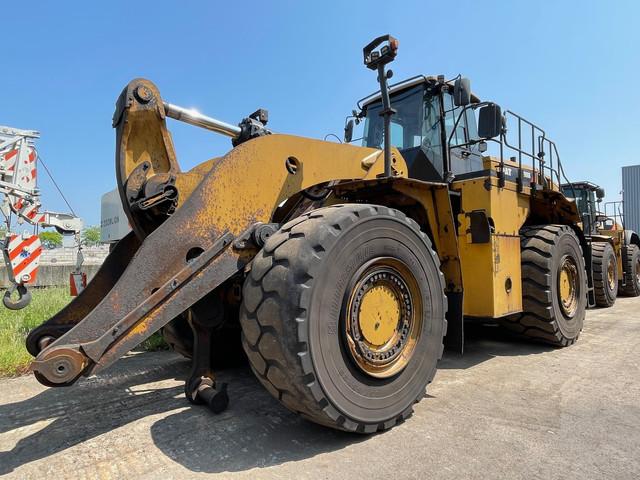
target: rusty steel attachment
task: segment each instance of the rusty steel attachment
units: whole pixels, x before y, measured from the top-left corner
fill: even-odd
[[[147,80],[135,79],[124,89],[117,102],[113,120],[117,138],[116,175],[121,200],[133,232],[119,243],[83,294],[62,311],[29,335],[29,351],[36,356],[31,367],[39,381],[50,386],[70,385],[83,375],[96,374],[174,319],[186,313],[194,335],[193,371],[186,385],[186,396],[195,403],[207,403],[214,412],[224,409],[228,401],[225,385],[217,385],[210,363],[210,339],[217,324],[214,318],[193,313],[210,311],[212,293],[243,271],[255,254],[288,216],[301,213],[314,204],[309,195],[318,186],[377,177],[382,171],[381,153],[378,149],[347,146],[271,133],[265,127],[268,118],[265,110],[255,111],[236,127],[163,101],[156,86]],[[225,156],[207,161],[188,172],[180,170],[166,123],[167,116],[232,137],[234,148]],[[398,169],[407,169],[403,161],[398,161]]]
[[[94,309],[122,274],[140,245],[140,240],[131,232],[118,242],[105,260],[92,280],[83,291],[58,313],[41,325],[32,330],[27,337],[26,346],[29,353],[35,357],[47,346],[70,330]]]
[[[115,322],[102,322],[95,326],[86,320],[92,320],[91,314],[71,330],[40,353],[31,368],[51,384],[66,384],[76,380],[91,363],[91,372],[96,372],[109,365],[118,358],[185,310],[208,293],[211,285],[216,286],[226,279],[223,275],[236,272],[239,264],[236,258],[224,250],[231,244],[233,236],[226,233],[207,250],[185,266],[174,276],[169,279],[123,317]],[[63,360],[65,367],[64,375],[58,375],[57,366]],[[64,343],[68,336],[73,338],[74,344]],[[112,305],[111,311],[118,306]],[[188,283],[189,289],[183,289]],[[109,325],[108,330],[103,327]]]

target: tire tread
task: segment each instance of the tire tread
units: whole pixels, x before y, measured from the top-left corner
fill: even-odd
[[[606,242],[594,242],[591,244],[592,264],[594,290],[596,305],[603,307],[611,307],[615,302],[617,294],[617,287],[614,292],[609,292],[608,288],[607,273],[607,264],[609,256],[613,256],[615,261],[615,254],[610,244]],[[617,273],[617,262],[616,264],[616,275]],[[616,280],[616,288],[617,286],[617,278]]]
[[[520,335],[538,340],[559,347],[564,347],[574,344],[580,334],[572,338],[565,337],[559,327],[553,311],[552,259],[554,250],[561,235],[568,234],[576,236],[571,227],[564,225],[541,225],[521,228],[521,257],[523,308],[524,312],[499,319],[502,326]]]
[[[633,297],[640,296],[640,285],[635,278],[634,271],[634,258],[640,254],[638,245],[632,244],[626,247],[623,251],[623,258],[625,274],[625,285],[620,287],[621,293],[626,296]]]
[[[240,320],[243,332],[242,344],[256,377],[285,407],[316,423],[348,431],[367,433],[390,428],[408,417],[412,412],[412,407],[408,408],[394,418],[378,424],[358,423],[341,415],[328,401],[314,374],[306,334],[306,310],[300,306],[302,297],[310,288],[305,284],[314,277],[309,265],[320,260],[324,256],[337,235],[365,217],[379,214],[393,216],[406,222],[411,228],[419,233],[431,249],[431,243],[428,237],[420,231],[417,223],[400,212],[387,207],[363,204],[346,204],[321,208],[302,215],[284,224],[280,230],[270,238],[265,246],[254,258],[251,269],[243,289],[243,297],[249,299],[247,308],[243,300],[240,312]],[[281,285],[288,284],[286,289],[264,289],[277,276]],[[269,316],[260,309],[269,297],[274,300]],[[444,294],[444,277],[440,271],[440,281],[443,287],[443,300],[446,308],[446,298]],[[291,313],[287,304],[297,303],[298,310]],[[284,323],[287,318],[296,318],[295,322]],[[430,382],[435,374],[435,367],[427,381]],[[418,401],[425,396],[423,391],[414,401]],[[276,272],[278,266],[286,271]],[[307,260],[300,262],[298,256]],[[288,248],[298,242],[294,248]]]

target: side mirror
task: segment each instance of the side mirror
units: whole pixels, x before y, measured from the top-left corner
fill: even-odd
[[[460,77],[455,80],[454,87],[454,93],[453,98],[455,106],[465,106],[471,104],[471,93],[470,80],[464,77]]]
[[[344,141],[345,143],[349,143],[352,141],[354,125],[354,121],[355,120],[351,119],[346,123],[344,130]]]
[[[599,202],[605,197],[605,192],[604,188],[600,187],[598,187],[595,192],[596,194],[596,196]]]
[[[494,138],[502,134],[503,120],[500,106],[492,103],[483,106],[479,111],[478,128],[478,136],[485,139]]]

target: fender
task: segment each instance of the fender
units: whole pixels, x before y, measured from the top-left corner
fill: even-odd
[[[634,244],[640,247],[640,237],[635,231],[631,230],[624,230],[624,235],[625,245],[629,245]]]

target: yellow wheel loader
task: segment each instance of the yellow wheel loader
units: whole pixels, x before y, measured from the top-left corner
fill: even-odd
[[[215,413],[225,409],[229,398],[225,386],[215,382],[216,351],[241,342],[256,377],[284,406],[317,423],[338,429],[366,433],[388,429],[409,416],[434,375],[445,344],[461,352],[464,338],[463,320],[494,318],[523,335],[560,347],[573,344],[581,332],[587,303],[594,304],[589,251],[576,206],[559,191],[561,166],[554,143],[534,124],[471,93],[468,79],[420,76],[389,86],[387,64],[396,57],[398,43],[393,37],[383,35],[364,47],[364,65],[378,73],[379,91],[362,100],[345,128],[345,143],[340,144],[275,133],[266,128],[267,112],[260,109],[235,126],[165,102],[153,82],[134,79],[119,96],[113,120],[117,138],[116,171],[120,198],[134,231],[118,243],[92,282],[76,300],[29,335],[26,345],[35,357],[31,368],[39,381],[48,386],[69,386],[81,377],[98,373],[161,328],[172,345],[192,358],[192,370],[184,390],[190,402],[207,404]],[[166,123],[170,117],[232,137],[233,150],[185,172],[180,169]],[[362,146],[350,145],[355,123],[363,124]]]
[[[625,228],[624,213],[617,208],[621,202],[605,202],[604,213],[598,209],[605,195],[603,188],[589,181],[579,181],[562,184],[561,189],[567,197],[575,200],[581,219],[580,225],[584,232],[591,250],[595,300],[599,307],[609,307],[613,305],[618,295],[629,296],[640,296],[640,236],[634,231]],[[607,216],[607,206],[613,207],[613,216]]]

